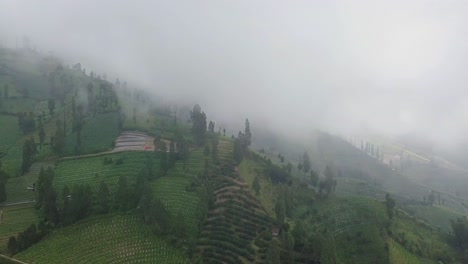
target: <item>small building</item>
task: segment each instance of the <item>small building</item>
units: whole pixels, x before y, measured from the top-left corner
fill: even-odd
[[[274,225],[271,229],[272,233],[273,236],[277,236],[280,235],[282,230],[281,227],[275,226]]]

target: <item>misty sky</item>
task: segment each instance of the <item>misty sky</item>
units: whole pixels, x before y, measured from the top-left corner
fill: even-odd
[[[415,132],[441,140],[464,140],[468,132],[468,15],[468,1],[289,1],[180,0],[158,1],[43,1],[0,0],[0,41],[3,45],[14,46],[16,37],[28,36],[42,52],[52,51],[70,62],[81,62],[85,68],[99,72],[106,71],[108,76],[116,76],[160,93],[170,98],[200,103],[210,116],[219,120],[240,120],[248,116],[253,126],[260,124],[277,128],[307,131],[313,127],[339,132],[348,133],[366,129],[393,134]]]

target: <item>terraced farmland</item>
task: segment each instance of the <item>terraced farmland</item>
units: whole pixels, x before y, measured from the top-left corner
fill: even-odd
[[[272,220],[268,216],[261,204],[256,199],[246,182],[237,174],[233,165],[232,156],[230,153],[232,144],[225,140],[221,140],[218,149],[221,163],[218,169],[214,171],[207,177],[214,189],[215,204],[208,213],[207,218],[203,226],[197,245],[197,251],[204,263],[251,263],[255,261],[262,263],[265,259],[265,247],[266,243],[254,247],[253,242],[259,233],[265,231],[269,232],[272,224]]]
[[[32,224],[37,224],[39,221],[39,217],[38,217],[34,208],[34,203],[24,204],[11,206],[7,206],[2,209],[3,213],[1,218],[2,220],[0,226],[0,250],[2,251],[6,250],[7,243],[10,236],[16,236],[20,232],[22,232],[28,227]]]
[[[57,230],[40,243],[34,245],[25,251],[18,254],[14,257],[27,262],[42,263],[145,263],[189,263],[187,257],[181,252],[159,237],[154,235],[148,227],[144,225],[139,217],[135,215],[105,215],[84,220],[71,226]]]
[[[155,151],[154,141],[154,137],[148,136],[147,134],[135,131],[128,131],[126,132],[122,132],[118,138],[116,139],[114,149],[111,151],[113,152],[130,151],[128,150],[137,151]]]
[[[56,174],[54,180],[54,184],[57,190],[61,190],[64,185],[73,186],[73,184],[82,184],[87,183],[96,188],[101,181],[106,182],[111,190],[116,186],[120,176],[126,176],[130,183],[132,183],[145,164],[148,155],[154,156],[154,152],[123,152],[121,153],[109,154],[101,156],[95,157],[76,159],[64,160],[59,163],[56,168]],[[112,164],[104,165],[103,162],[105,158],[112,158],[114,162]],[[123,160],[123,164],[118,165],[116,162],[119,158]],[[158,169],[158,162],[155,162],[154,167],[156,172]]]
[[[363,196],[354,196],[356,197],[340,198],[335,198],[329,199],[319,204],[313,206],[308,210],[301,210],[302,215],[298,216],[304,220],[307,220],[313,229],[322,230],[326,229],[326,233],[335,236],[339,235],[357,228],[363,227],[374,224],[374,221],[381,221],[387,218],[385,209],[382,203],[374,199]]]
[[[403,247],[396,242],[394,240],[390,239],[388,245],[389,243],[389,260],[390,264],[413,264],[434,263],[436,262],[431,262],[426,259],[424,260],[421,258],[409,252]]]

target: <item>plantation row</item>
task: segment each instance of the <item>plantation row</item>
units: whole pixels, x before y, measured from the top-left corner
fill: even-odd
[[[107,216],[97,217],[80,222],[65,229],[59,229],[53,232],[50,236],[40,243],[36,244],[27,250],[18,254],[17,258],[28,262],[41,263],[186,263],[186,257],[176,249],[163,240],[152,234],[148,227],[143,224],[138,216],[130,215],[116,215],[112,216]]]
[[[388,244],[389,246],[389,260],[390,264],[420,264],[425,263],[423,260],[409,252],[407,250],[392,239],[390,239]]]
[[[216,176],[209,178],[215,187],[214,196],[215,195],[215,206],[208,212],[207,219],[204,224],[198,244],[199,251],[201,254],[204,263],[242,263],[242,262],[254,262],[255,261],[256,252],[252,246],[252,243],[260,232],[269,230],[272,222],[264,213],[262,207],[258,203],[253,195],[246,188],[241,182],[233,179],[238,176],[233,169],[232,162],[232,155],[230,159],[226,156],[226,160],[222,160],[219,166],[220,170],[216,172],[220,174],[215,174]],[[221,142],[226,142],[221,139],[218,148],[220,149],[220,154],[228,152],[224,149],[219,148],[219,147],[228,145]]]

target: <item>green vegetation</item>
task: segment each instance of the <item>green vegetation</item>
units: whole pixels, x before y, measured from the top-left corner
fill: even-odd
[[[75,148],[76,144],[77,132],[67,135],[65,142],[65,155],[71,155],[92,153],[96,153],[112,149],[114,140],[119,136],[118,121],[119,117],[117,112],[110,112],[112,113],[99,114],[85,123],[81,131],[81,144],[79,151]]]
[[[456,262],[467,244],[468,225],[452,207],[461,199],[450,197],[445,205],[441,193],[411,181],[404,175],[379,161],[385,149],[368,142],[359,149],[341,138],[321,132],[314,133],[309,143],[299,142],[291,143],[289,138],[274,138],[270,135],[256,135],[254,143],[248,118],[242,131],[229,138],[225,136],[226,131],[209,120],[199,105],[181,108],[169,105],[147,93],[128,87],[126,81],[111,83],[93,73],[86,75],[80,64],[64,68],[57,59],[41,57],[33,51],[8,51],[0,48],[0,159],[1,163],[0,202],[5,201],[0,227],[0,250],[27,262],[42,263],[92,262],[147,263],[410,263]],[[119,132],[126,130],[145,132],[154,138],[155,151],[111,152]],[[414,180],[431,179],[427,174],[445,173],[446,170],[428,167],[408,166],[401,171],[413,172]],[[123,136],[118,145],[142,144],[130,136]],[[443,187],[439,181],[428,181],[432,186]],[[253,142],[261,151],[255,152],[249,149]],[[29,201],[36,202],[16,205],[10,203]]]
[[[34,208],[34,203],[26,203],[28,204],[23,204],[8,206],[2,208],[0,230],[0,249],[2,252],[6,250],[8,240],[10,236],[14,236],[23,231],[30,225],[38,222],[39,218]]]
[[[194,190],[190,190],[190,182],[187,178],[173,177],[162,177],[154,182],[154,190],[155,196],[161,200],[168,211],[175,216],[181,214],[185,220],[187,232],[192,235],[197,235],[199,222],[201,217],[199,208],[201,207],[200,202],[201,202],[197,192]]]
[[[406,249],[397,243],[392,239],[390,239],[388,243],[389,253],[389,263],[392,264],[418,264],[431,263],[427,261],[429,260],[424,260],[407,251]],[[433,262],[432,263],[436,263],[437,262]]]
[[[15,257],[21,260],[28,262],[41,263],[72,263],[78,261],[87,263],[184,263],[188,260],[184,254],[160,238],[152,234],[149,228],[143,224],[141,220],[137,215],[108,215],[89,218],[66,228],[58,229],[43,241],[20,253]]]
[[[146,161],[148,156],[154,156],[154,153],[142,152],[126,152],[122,153],[118,153],[105,155],[96,157],[73,159],[69,159],[59,162],[56,168],[56,175],[54,181],[54,187],[58,190],[62,190],[63,186],[68,184],[69,188],[75,184],[79,184],[88,183],[96,189],[99,183],[102,181],[106,182],[111,190],[115,189],[120,176],[125,176],[132,182],[136,181],[136,177],[145,167]],[[112,163],[108,164],[104,164],[106,159],[112,159]],[[158,166],[157,162],[154,166]],[[123,163],[118,162],[119,160]]]

